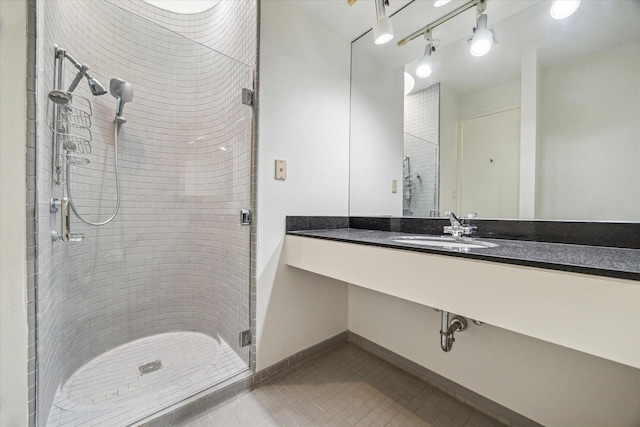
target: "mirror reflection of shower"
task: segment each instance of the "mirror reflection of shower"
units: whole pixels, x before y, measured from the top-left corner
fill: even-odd
[[[403,159],[403,200],[402,204],[403,216],[428,217],[436,217],[439,213],[439,202],[438,198],[439,188],[439,100],[440,86],[437,84],[430,87],[404,97],[404,118]]]
[[[91,144],[92,138],[91,127],[92,107],[89,99],[73,93],[82,79],[86,77],[90,92],[95,96],[103,95],[108,93],[101,83],[88,73],[89,66],[78,61],[65,50],[55,47],[55,87],[49,94],[49,99],[55,104],[51,128],[53,132],[53,143],[54,181],[59,184],[61,172],[65,171],[66,190],[69,206],[78,219],[87,225],[96,226],[102,226],[111,222],[116,216],[119,210],[121,198],[118,165],[118,148],[120,126],[127,121],[122,115],[124,104],[133,100],[133,86],[128,82],[119,78],[113,78],[110,82],[110,92],[116,99],[114,126],[114,169],[116,185],[116,205],[112,214],[105,221],[91,221],[84,218],[74,204],[71,188],[71,174],[72,166],[86,166],[91,162],[84,156],[91,153]],[[78,71],[74,79],[66,90],[64,90],[64,59],[69,60]]]

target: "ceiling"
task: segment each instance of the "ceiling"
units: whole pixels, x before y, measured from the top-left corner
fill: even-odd
[[[522,56],[524,52],[535,52],[542,67],[563,63],[640,40],[640,0],[583,0],[577,12],[566,20],[554,20],[549,13],[551,0],[489,0],[487,4],[488,26],[495,29],[498,43],[490,53],[483,57],[470,56],[467,40],[475,23],[475,7],[433,29],[434,45],[438,47],[432,55],[433,74],[428,79],[416,79],[415,92],[438,82],[447,84],[450,89],[459,93],[466,93],[520,78]],[[361,38],[353,45],[362,53],[391,69],[405,68],[408,73],[414,72],[416,62],[423,54],[426,43],[421,36],[401,47],[396,46],[397,41],[424,27],[450,11],[462,6],[468,0],[455,0],[442,8],[435,8],[431,0],[417,0],[392,17],[396,37],[393,41],[384,45],[374,45],[371,35]],[[375,17],[374,2],[363,2],[363,6],[370,6],[369,28]]]
[[[375,6],[374,0],[358,0],[353,6],[349,6],[347,0],[300,0],[295,3],[302,11],[312,16],[337,35],[349,42],[355,39],[367,31],[371,29],[376,19]],[[414,0],[389,0],[390,4],[386,9],[388,17],[406,5]],[[416,0],[422,2],[426,0]]]

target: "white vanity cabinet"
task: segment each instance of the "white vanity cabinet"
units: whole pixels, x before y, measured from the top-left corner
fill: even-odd
[[[445,310],[499,327],[634,367],[640,369],[640,282],[635,281],[469,259],[465,258],[291,235],[287,235],[285,247],[287,265],[424,305]]]

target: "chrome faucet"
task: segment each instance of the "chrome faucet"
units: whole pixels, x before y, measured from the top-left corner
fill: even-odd
[[[466,218],[461,221],[453,212],[445,212],[451,224],[450,226],[445,226],[443,230],[444,234],[450,234],[454,237],[461,237],[464,235],[471,235],[473,231],[477,230],[477,227],[466,224],[465,219],[472,219],[478,215],[475,213],[471,213],[466,216]]]

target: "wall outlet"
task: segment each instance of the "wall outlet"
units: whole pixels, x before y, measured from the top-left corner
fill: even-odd
[[[392,180],[392,193],[397,193],[397,180]]]
[[[276,160],[275,163],[275,178],[278,180],[286,180],[287,176],[287,162],[284,160]]]

